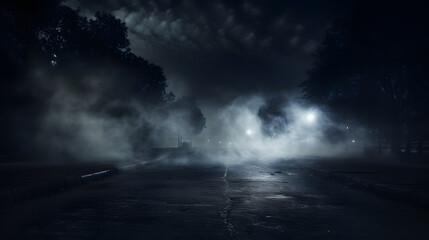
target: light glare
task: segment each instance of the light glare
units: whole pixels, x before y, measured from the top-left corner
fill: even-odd
[[[314,112],[311,112],[307,113],[306,119],[308,123],[314,123],[316,119],[316,116]]]

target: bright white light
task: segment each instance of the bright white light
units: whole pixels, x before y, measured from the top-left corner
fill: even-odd
[[[353,143],[357,142],[353,139],[352,142]]]
[[[254,131],[251,129],[247,129],[246,132],[246,134],[250,136],[254,134]]]
[[[314,123],[316,119],[316,114],[313,112],[309,112],[308,114],[307,112],[306,119],[308,123]]]

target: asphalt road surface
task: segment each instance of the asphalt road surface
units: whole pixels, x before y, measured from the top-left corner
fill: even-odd
[[[8,207],[0,210],[2,239],[14,238],[25,239],[429,239],[429,211],[408,206],[345,187],[336,183],[327,181],[300,170],[293,162],[284,161],[273,164],[249,163],[243,165],[228,165],[222,164],[206,166],[196,165],[165,165],[161,163],[155,163],[129,170],[112,178],[61,194]]]

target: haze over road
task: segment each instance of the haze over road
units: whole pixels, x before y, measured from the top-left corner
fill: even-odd
[[[17,205],[1,210],[2,232],[19,233],[22,239],[427,239],[427,227],[429,223],[429,215],[428,211],[410,207],[326,181],[299,169],[295,161],[280,161],[272,164],[251,163],[230,166],[220,165],[166,165],[156,162],[127,171],[117,176],[67,193]],[[29,217],[22,218],[24,214]]]

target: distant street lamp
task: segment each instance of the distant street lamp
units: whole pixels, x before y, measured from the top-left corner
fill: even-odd
[[[305,117],[305,118],[307,122],[307,123],[312,124],[315,122],[317,117],[315,112],[313,111],[311,111],[307,113]]]

